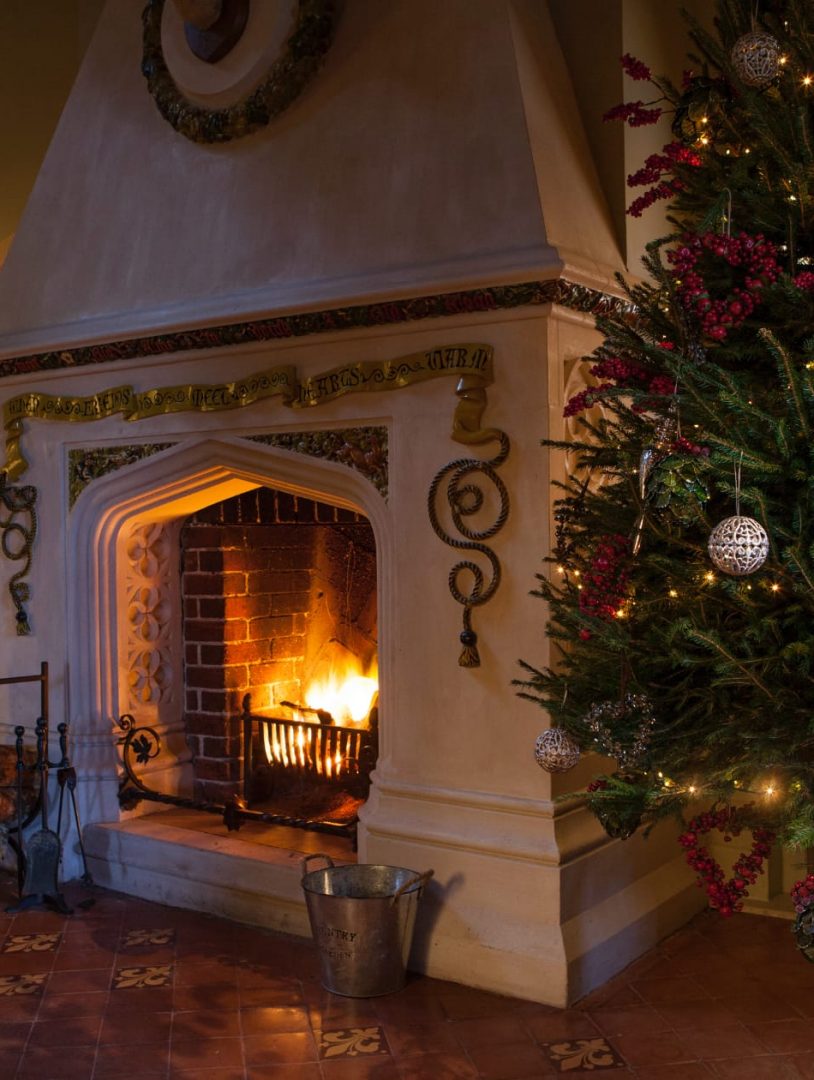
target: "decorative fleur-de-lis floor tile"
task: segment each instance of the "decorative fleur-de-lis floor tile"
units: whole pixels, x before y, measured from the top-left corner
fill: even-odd
[[[114,989],[123,989],[164,987],[171,984],[172,974],[172,965],[157,965],[153,966],[134,966],[115,969],[113,985]]]
[[[546,1048],[551,1061],[562,1074],[575,1070],[604,1070],[625,1067],[625,1063],[614,1049],[601,1037],[546,1044]]]
[[[133,929],[125,932],[119,950],[140,948],[146,946],[163,946],[175,944],[175,930],[171,928],[160,928],[156,929]]]
[[[384,1034],[380,1027],[356,1027],[326,1031],[316,1031],[320,1057],[324,1059],[343,1057],[353,1057],[389,1053]]]
[[[2,953],[31,952],[50,952],[56,949],[61,937],[61,933],[38,933],[9,936],[3,945]]]
[[[46,973],[28,974],[0,976],[0,996],[28,995],[35,996],[42,993],[47,975]]]

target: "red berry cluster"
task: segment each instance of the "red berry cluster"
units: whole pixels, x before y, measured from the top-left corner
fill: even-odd
[[[699,235],[685,234],[679,247],[667,253],[667,260],[674,266],[673,275],[680,283],[677,291],[685,307],[694,312],[700,320],[704,332],[716,341],[724,341],[730,331],[741,325],[758,304],[761,291],[777,279],[780,273],[775,246],[761,234],[751,236],[743,232],[734,237],[727,237],[711,231]],[[713,300],[697,267],[700,259],[706,254],[724,259],[729,265],[743,269],[743,285],[734,287],[726,297]]]
[[[608,789],[609,785],[607,780],[600,778],[588,783],[585,790],[589,793]]]
[[[795,910],[798,914],[808,909],[814,901],[814,874],[810,873],[804,879],[796,882],[791,890],[791,896],[794,904]]]
[[[665,173],[672,173],[677,165],[701,166],[702,162],[700,155],[694,150],[675,141],[664,145],[662,154],[651,154],[646,159],[643,167],[627,177],[627,186],[634,187],[650,184],[655,185],[634,200],[627,209],[627,214],[639,218],[643,211],[658,200],[671,198],[686,186],[678,177],[664,178]]]
[[[647,108],[644,102],[640,101],[623,103],[613,107],[602,116],[605,121],[620,119],[626,122],[632,127],[637,127],[655,124],[662,114],[662,109],[658,107],[654,108]]]
[[[732,877],[726,882],[722,867],[699,842],[699,836],[716,829],[724,833],[724,840],[729,841],[742,830],[738,820],[738,811],[731,806],[720,810],[704,812],[691,820],[686,831],[679,838],[679,842],[685,849],[687,862],[698,874],[698,886],[705,888],[711,907],[718,910],[722,916],[727,917],[742,909],[743,898],[748,895],[747,887],[755,882],[759,874],[763,872],[763,862],[770,853],[775,836],[772,831],[762,828],[752,830],[753,843],[750,851],[742,853],[734,863]]]
[[[596,402],[601,400],[605,391],[615,389],[646,389],[648,393],[657,396],[666,396],[672,394],[675,388],[674,378],[664,375],[653,375],[635,362],[617,357],[605,357],[589,369],[592,376],[601,379],[612,379],[614,382],[603,382],[599,385],[585,389],[572,396],[567,402],[563,412],[564,417],[570,417],[592,407]],[[642,412],[657,406],[657,402],[646,400],[632,407],[634,412]]]
[[[671,453],[684,453],[693,456],[699,456],[708,457],[710,453],[709,447],[705,447],[694,443],[687,439],[683,436],[679,436],[673,443],[671,447]]]
[[[620,59],[621,64],[626,74],[635,81],[647,81],[651,80],[652,76],[651,70],[644,62],[634,57],[630,53],[625,53]]]
[[[794,285],[800,290],[810,292],[814,292],[814,273],[810,271],[803,271],[793,278]]]
[[[612,619],[626,597],[629,577],[625,564],[630,554],[630,539],[622,534],[609,534],[600,538],[592,558],[590,566],[582,578],[582,588],[579,594],[579,608],[585,614],[608,620]]]

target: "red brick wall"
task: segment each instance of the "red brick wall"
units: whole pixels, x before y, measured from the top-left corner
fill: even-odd
[[[195,796],[220,802],[241,790],[241,707],[244,694],[251,692],[253,709],[260,711],[283,699],[301,700],[300,678],[317,580],[320,525],[357,525],[365,520],[354,513],[314,501],[266,489],[259,489],[201,510],[184,524],[181,535],[185,650],[186,736],[194,757]]]

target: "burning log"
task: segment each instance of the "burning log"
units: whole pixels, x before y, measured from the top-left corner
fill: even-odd
[[[286,700],[282,700],[279,705],[301,712],[310,713],[317,716],[320,724],[324,726],[329,726],[335,724],[334,718],[330,712],[321,708],[314,708],[304,704],[297,704]]]

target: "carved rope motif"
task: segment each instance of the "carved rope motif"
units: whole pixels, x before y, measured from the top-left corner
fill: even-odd
[[[501,582],[501,567],[496,553],[482,541],[493,538],[502,528],[508,518],[509,498],[505,485],[495,470],[508,458],[510,443],[508,436],[498,429],[481,427],[481,418],[486,405],[486,391],[467,376],[462,376],[456,391],[461,400],[456,414],[452,437],[455,441],[469,445],[480,445],[497,441],[501,447],[492,459],[460,458],[452,461],[438,471],[431,483],[428,495],[428,513],[432,527],[441,540],[453,548],[477,552],[489,562],[492,575],[487,582],[481,567],[470,559],[462,559],[451,568],[448,578],[448,587],[454,599],[463,606],[463,629],[459,637],[463,647],[458,662],[461,667],[479,667],[480,663],[476,634],[471,625],[472,610],[490,600]],[[479,482],[482,477],[490,481],[497,494],[497,512],[494,522],[480,529],[470,528],[463,520],[476,514],[484,508],[486,497]],[[445,494],[453,525],[464,540],[453,537],[440,523],[437,508],[439,490],[446,481]],[[465,571],[471,575],[471,587],[465,592],[460,583],[460,575]]]
[[[24,580],[29,571],[32,558],[32,551],[37,531],[37,515],[36,511],[37,489],[30,485],[15,487],[8,485],[6,471],[0,471],[0,503],[8,514],[0,519],[0,549],[5,557],[12,561],[21,561],[24,565],[11,576],[8,587],[15,610],[17,634],[21,636],[28,635],[32,632],[24,605],[30,598],[29,584]]]

